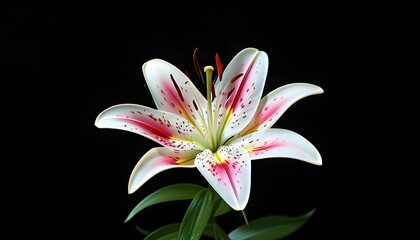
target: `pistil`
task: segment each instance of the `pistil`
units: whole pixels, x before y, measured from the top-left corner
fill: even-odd
[[[211,66],[206,66],[205,68],[204,66],[204,71],[206,74],[206,80],[207,100],[207,119],[209,130],[210,130],[208,134],[209,134],[210,145],[212,146],[212,150],[213,152],[217,150],[216,136],[215,136],[217,131],[216,127],[214,124],[213,118],[212,99],[213,99],[212,92],[213,83],[212,80],[212,74],[214,70],[215,69]]]

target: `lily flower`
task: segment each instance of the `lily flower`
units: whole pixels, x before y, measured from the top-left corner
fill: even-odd
[[[262,98],[263,91],[268,71],[268,57],[266,53],[255,48],[246,48],[237,53],[225,69],[217,53],[215,58],[216,62],[217,75],[213,78],[214,67],[208,66],[204,67],[205,81],[194,51],[194,62],[197,71],[202,80],[206,82],[207,98],[198,90],[189,77],[172,64],[160,59],[153,59],[143,64],[142,69],[147,84],[156,105],[156,109],[136,104],[118,104],[104,110],[96,118],[95,125],[99,128],[119,129],[135,133],[159,143],[161,146],[153,148],[144,154],[135,166],[129,178],[128,190],[129,194],[133,193],[152,177],[163,171],[174,168],[196,168],[226,203],[236,210],[243,210],[248,203],[251,186],[251,160],[270,158],[291,158],[322,166],[322,158],[317,149],[304,137],[290,130],[271,127],[293,103],[306,96],[323,93],[323,89],[318,86],[307,83],[293,83],[282,86],[272,91]]]

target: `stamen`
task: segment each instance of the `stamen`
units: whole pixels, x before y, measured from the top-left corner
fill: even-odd
[[[216,53],[215,59],[216,63],[216,66],[218,74],[220,81],[222,81],[222,74],[224,69],[223,69],[224,67],[218,54]]]
[[[184,70],[184,74],[189,78],[187,79],[191,79],[191,78],[187,70]],[[184,83],[187,84],[187,82]]]
[[[174,79],[172,74],[170,74],[170,75],[172,82],[174,85],[176,89],[179,96],[184,103],[184,99],[181,91],[179,87]]]
[[[212,96],[212,101],[211,99],[212,103],[215,98],[216,97],[214,85],[214,81],[213,80],[211,88]]]
[[[205,84],[203,75],[201,71],[201,68],[199,64],[197,55],[198,51],[198,48],[195,48],[193,55],[193,59],[194,67],[197,73],[203,84]]]

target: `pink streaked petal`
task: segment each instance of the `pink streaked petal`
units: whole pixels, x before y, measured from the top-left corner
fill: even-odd
[[[243,129],[251,120],[258,106],[264,87],[268,69],[268,57],[266,53],[253,48],[246,48],[237,54],[227,66],[222,76],[222,81],[217,80],[215,88],[217,101],[216,102],[218,131],[218,135],[222,137],[222,142]]]
[[[98,128],[106,128],[123,130],[128,131],[142,135],[172,149],[189,150],[202,149],[197,143],[204,141],[201,136],[194,127],[185,119],[172,113],[157,110],[144,106],[132,104],[119,104],[106,109],[97,116],[95,124]]]
[[[135,166],[129,178],[128,191],[130,194],[134,192],[141,187],[144,183],[157,174],[168,169],[175,168],[191,168],[195,167],[193,160],[199,151],[176,151],[163,147],[158,147],[150,150],[141,158]]]
[[[257,110],[251,121],[237,136],[243,136],[253,132],[267,129],[271,127],[282,115],[290,106],[299,100],[310,95],[319,94],[323,93],[323,89],[316,85],[305,83],[292,83],[280,87],[274,90],[268,94],[261,100]]]
[[[226,67],[223,72],[223,79],[217,79],[214,86],[216,94],[216,96],[220,95],[220,94],[227,85],[229,85],[230,81],[241,72],[245,72],[247,66],[251,64],[253,62],[253,58],[258,54],[259,50],[255,48],[245,48],[235,55],[233,59],[231,61]],[[235,62],[239,62],[240,64],[232,64]],[[245,64],[243,66],[242,63],[243,63]]]
[[[230,145],[232,145],[244,148],[248,151],[252,160],[267,158],[291,158],[304,161],[316,165],[322,165],[322,159],[319,152],[312,143],[302,136],[290,130],[273,128],[265,131],[256,132],[237,139]]]
[[[243,210],[247,204],[250,194],[251,172],[251,164],[248,152],[244,149],[232,146],[222,146],[214,155],[210,150],[206,150],[196,156],[195,165],[204,177],[226,203],[236,210]]]
[[[200,117],[199,111],[203,111],[207,103],[204,97],[187,76],[176,67],[171,64],[170,63],[160,59],[153,59],[143,64],[142,68],[145,79],[156,105],[158,109],[174,113],[188,120],[204,135],[205,133],[204,128],[205,120]]]

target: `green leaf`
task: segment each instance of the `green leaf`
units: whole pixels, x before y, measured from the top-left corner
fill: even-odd
[[[230,238],[228,236],[220,226],[216,223],[211,223],[207,224],[202,234],[202,236],[208,237],[206,239],[225,240],[230,240]]]
[[[136,230],[143,234],[143,235],[147,235],[151,233],[151,231],[144,229],[137,225],[135,225]]]
[[[128,221],[134,216],[142,210],[152,205],[159,203],[171,201],[192,199],[197,193],[205,188],[199,185],[187,183],[181,183],[179,184],[174,184],[160,189],[152,193],[146,197],[134,207],[134,209],[130,212],[128,216],[124,222]]]
[[[244,239],[249,240],[260,240],[258,239],[271,240],[269,239],[277,240],[285,237],[289,235],[299,229],[314,213],[316,209],[312,209],[312,210],[305,214],[298,216],[289,216],[275,215],[263,217],[249,222],[249,226],[243,225],[235,229],[228,234],[229,238],[233,240],[240,240]]]
[[[213,239],[215,238],[214,234],[214,230],[213,223],[208,223],[204,229],[202,233],[202,237],[203,236]]]
[[[214,223],[215,224],[211,224],[213,225],[214,235],[215,240],[230,240],[229,236],[228,236],[218,224]]]
[[[149,234],[144,240],[167,240],[178,239],[178,235],[179,231],[180,223],[172,223],[174,224],[169,224],[165,226],[159,228]]]
[[[219,203],[218,207],[214,214],[215,217],[225,214],[232,210],[232,209],[223,199],[219,198],[216,204]]]
[[[214,197],[214,192],[207,189],[202,189],[193,199],[185,214],[180,226],[179,237],[180,240],[189,240],[200,239],[203,231],[210,219],[215,198]]]

